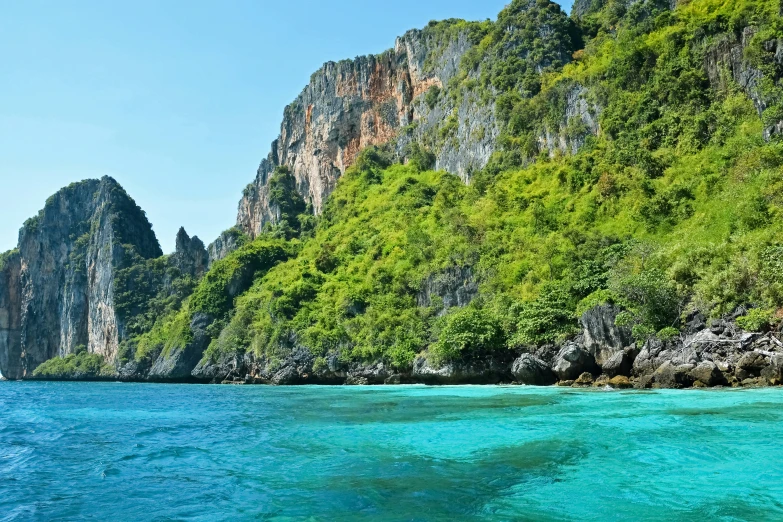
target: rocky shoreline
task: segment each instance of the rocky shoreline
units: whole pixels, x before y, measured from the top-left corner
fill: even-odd
[[[744,310],[720,320],[708,321],[700,312],[691,313],[680,336],[667,340],[652,338],[639,347],[634,343],[628,330],[614,325],[618,310],[611,305],[600,305],[581,316],[582,333],[560,344],[524,348],[469,362],[436,362],[424,354],[417,357],[411,369],[401,372],[382,362],[367,363],[343,362],[337,353],[320,360],[304,347],[296,347],[286,356],[276,360],[247,353],[215,361],[201,360],[191,372],[183,372],[177,377],[155,377],[155,373],[133,361],[121,367],[117,375],[102,377],[73,376],[33,380],[103,381],[217,384],[298,385],[385,385],[408,384],[445,385],[485,385],[508,384],[581,388],[598,387],[647,389],[652,388],[675,389],[725,387],[762,387],[783,385],[783,343],[780,332],[744,332],[734,321]]]

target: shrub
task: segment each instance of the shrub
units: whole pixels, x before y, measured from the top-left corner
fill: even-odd
[[[643,340],[661,330],[677,323],[684,301],[675,283],[660,269],[647,269],[639,273],[621,276],[612,283],[612,291],[618,296],[619,304],[628,311],[619,315],[616,321],[619,326],[631,326],[637,340]]]
[[[438,102],[441,94],[441,90],[439,86],[434,85],[426,91],[425,98],[425,102],[431,111],[434,109]]]
[[[662,341],[668,341],[672,340],[676,338],[680,335],[680,331],[676,328],[671,327],[667,327],[657,332],[656,337]]]
[[[484,310],[472,306],[459,309],[446,316],[444,324],[437,341],[432,348],[434,354],[438,359],[447,360],[471,360],[505,348],[506,340],[498,320]]]
[[[769,309],[753,308],[744,316],[737,318],[736,323],[744,330],[752,332],[761,332],[770,328],[775,320],[775,309]]]
[[[232,307],[234,298],[241,294],[249,288],[257,274],[267,271],[276,264],[288,258],[291,254],[289,245],[282,241],[260,239],[248,244],[234,252],[224,259],[216,262],[196,288],[190,302],[190,309],[192,313],[203,313],[215,319],[219,319],[225,316]]]
[[[69,354],[65,357],[57,357],[49,360],[40,365],[34,370],[33,375],[35,377],[47,379],[83,379],[106,378],[114,377],[116,373],[113,367],[105,363],[104,358],[97,354],[91,354],[86,351],[86,347],[80,346],[76,348],[76,353]]]
[[[514,344],[538,345],[554,341],[561,337],[574,333],[576,329],[576,320],[572,303],[572,298],[568,290],[564,285],[548,284],[542,290],[538,298],[531,302],[523,305],[517,325],[517,334],[513,337]]]

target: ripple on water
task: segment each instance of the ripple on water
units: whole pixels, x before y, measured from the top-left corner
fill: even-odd
[[[783,520],[783,476],[777,465],[783,455],[783,393],[779,390],[692,392],[583,391],[525,387],[319,387],[285,388],[46,383],[0,383],[0,520],[101,519],[204,520],[258,518],[266,520],[658,520]]]

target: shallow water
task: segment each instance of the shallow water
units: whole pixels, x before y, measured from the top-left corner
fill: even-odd
[[[0,387],[0,520],[94,519],[99,520],[558,520],[783,520],[783,390],[599,391],[522,387],[239,387],[180,385],[1,382]]]

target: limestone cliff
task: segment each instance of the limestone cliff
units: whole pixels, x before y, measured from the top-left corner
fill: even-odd
[[[764,123],[763,138],[768,141],[774,135],[783,133],[783,121],[779,117],[779,112],[772,107],[776,102],[775,95],[765,91],[764,84],[765,78],[776,85],[783,76],[783,39],[777,38],[764,41],[761,46],[761,51],[752,60],[747,56],[747,52],[758,32],[756,27],[746,27],[738,34],[724,34],[708,48],[705,58],[705,67],[712,87],[718,90],[730,89],[732,81],[743,90],[752,101]]]
[[[115,313],[114,273],[132,259],[160,257],[161,251],[146,215],[112,178],[74,183],[51,197],[38,215],[26,222],[20,232],[18,250],[7,257],[0,272],[0,372],[4,377],[15,379],[29,377],[38,365],[54,357],[74,353],[82,347],[111,361],[116,358],[120,340],[124,334],[124,326]]]
[[[388,143],[400,136],[397,153],[404,157],[405,146],[424,132],[436,130],[446,118],[454,115],[456,127],[452,139],[435,149],[436,166],[467,179],[472,171],[484,167],[495,148],[495,141],[499,132],[492,106],[482,106],[477,96],[466,96],[456,103],[443,97],[425,104],[425,96],[432,88],[434,93],[445,86],[458,73],[461,59],[473,45],[465,31],[443,43],[433,32],[413,30],[398,39],[393,49],[377,56],[364,56],[351,61],[329,62],[313,75],[310,83],[293,103],[285,109],[280,136],[272,145],[272,151],[261,163],[255,179],[245,190],[239,205],[237,224],[242,231],[254,238],[266,224],[275,220],[275,212],[269,200],[268,181],[275,168],[282,165],[289,167],[296,180],[298,190],[311,205],[315,213],[319,213],[339,178],[354,161],[361,150],[369,146]]]

